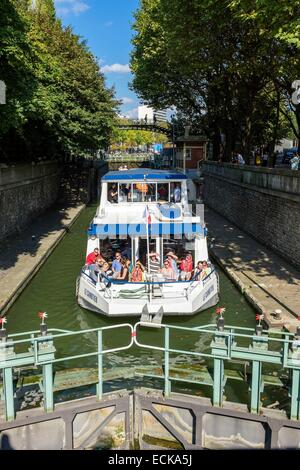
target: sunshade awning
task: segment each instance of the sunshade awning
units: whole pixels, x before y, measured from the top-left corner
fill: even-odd
[[[167,223],[156,223],[148,225],[148,231],[147,229],[147,224],[93,224],[88,231],[89,236],[96,236],[99,238],[116,238],[117,236],[142,237],[146,237],[148,235],[153,237],[158,236],[170,236],[168,235],[176,236],[176,235],[189,237],[196,234],[204,236],[205,234],[205,228],[202,227],[200,223],[183,223],[169,222]]]

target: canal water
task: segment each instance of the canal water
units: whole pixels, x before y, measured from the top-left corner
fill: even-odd
[[[96,210],[95,203],[85,209],[62,241],[9,311],[7,328],[9,333],[15,333],[34,330],[38,330],[40,321],[37,314],[40,311],[47,311],[47,327],[75,331],[125,323],[123,319],[111,319],[83,309],[77,303],[75,295],[76,279],[85,259],[87,234],[87,228]],[[161,366],[163,357],[160,351],[133,347],[129,351],[112,353],[104,356],[104,367],[111,370],[122,367],[124,371],[123,378],[105,384],[105,391],[129,387],[130,380],[126,379],[132,366]],[[223,272],[219,268],[220,282],[220,305],[226,308],[225,316],[226,324],[253,328],[255,324],[255,312]],[[96,351],[97,345],[97,338],[95,334],[86,334],[78,336],[63,338],[56,343],[57,352],[55,357],[62,357]],[[171,333],[171,345],[182,351],[209,351],[212,338],[210,334],[193,336],[183,331],[178,330]],[[165,317],[164,323],[177,326],[194,327],[216,322],[215,307],[190,317]],[[130,336],[127,328],[105,332],[104,343],[106,348],[113,348],[128,344]],[[226,393],[228,399],[247,401],[248,389],[246,383],[232,382]],[[155,346],[163,345],[163,329],[144,328],[141,337],[143,341]],[[95,356],[87,359],[74,360],[56,365],[56,369],[69,368],[84,368],[95,367],[97,363]],[[174,365],[190,363],[198,363],[205,364],[205,360],[189,356],[183,353],[171,354],[170,363]],[[164,385],[161,381],[143,377],[138,379],[138,385],[160,387]],[[177,389],[186,392],[195,392],[195,386],[183,384]],[[199,390],[199,385],[196,392],[201,395],[211,396],[211,390]],[[140,318],[131,318],[128,323],[135,324]],[[239,365],[231,364],[231,367],[242,367]]]

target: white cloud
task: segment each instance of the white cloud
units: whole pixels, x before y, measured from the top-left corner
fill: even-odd
[[[123,105],[130,104],[134,102],[135,101],[131,98],[127,97],[123,97],[119,99],[121,100]]]
[[[55,0],[55,3],[57,7],[57,13],[64,16],[64,15],[68,15],[70,13],[74,13],[72,14],[78,15],[88,10],[90,7],[88,4],[83,1],[79,0]]]
[[[127,64],[122,64],[115,63],[115,64],[110,65],[106,65],[100,69],[104,73],[129,73],[130,71],[129,65]]]
[[[134,108],[130,110],[125,113],[125,117],[133,119],[137,119],[138,117],[138,108],[136,108],[138,107]]]
[[[113,25],[113,21],[108,21],[105,23],[104,24],[105,27],[109,27]]]

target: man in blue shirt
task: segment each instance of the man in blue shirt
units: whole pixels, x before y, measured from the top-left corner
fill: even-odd
[[[113,277],[116,278],[118,277],[119,273],[120,273],[122,268],[121,259],[121,252],[117,251],[115,254],[115,258],[113,262],[111,267],[113,272]]]

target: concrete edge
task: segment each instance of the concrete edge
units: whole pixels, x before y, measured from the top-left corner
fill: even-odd
[[[86,207],[84,203],[78,212],[72,220],[68,221],[64,228],[59,231],[55,240],[40,259],[34,264],[34,266],[23,281],[18,285],[14,291],[10,296],[0,307],[1,314],[0,317],[3,317],[9,309],[14,303],[20,295],[37,273],[67,233],[69,228],[73,225]]]
[[[261,304],[244,284],[234,271],[223,263],[222,259],[219,258],[210,248],[209,253],[213,260],[217,263],[230,279],[243,295],[246,299],[257,311],[257,313],[264,315],[266,323],[271,327],[275,327],[281,328],[283,324],[275,323],[269,318],[269,316],[264,308]]]

